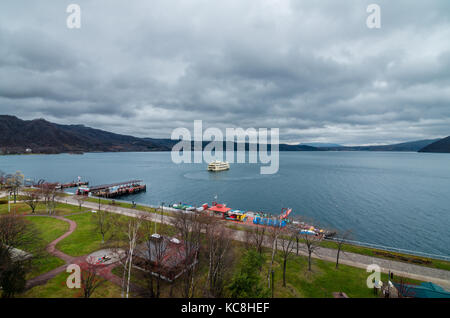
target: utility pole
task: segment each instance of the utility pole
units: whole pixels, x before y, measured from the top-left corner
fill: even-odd
[[[8,213],[10,213],[10,202],[11,190],[8,195]]]

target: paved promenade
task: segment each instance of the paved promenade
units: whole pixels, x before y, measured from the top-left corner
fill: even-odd
[[[450,291],[450,271],[443,270],[396,261],[347,252],[341,253],[340,258],[340,264],[348,265],[360,268],[366,269],[368,265],[377,264],[383,272],[387,273],[390,271],[397,275],[413,279],[432,282],[442,286]],[[165,224],[171,223],[172,217],[164,215],[162,218],[160,214],[146,212],[134,209],[115,206],[113,209],[109,209],[110,212],[133,217],[141,217],[156,222],[161,222],[161,218]],[[337,250],[323,247],[317,249],[313,257],[324,260],[335,262]],[[234,239],[240,241],[245,241],[245,233],[242,231],[234,230]],[[98,203],[88,202],[84,202],[83,207],[95,210],[98,210]],[[71,204],[78,205],[77,201],[71,197],[66,197],[60,201]],[[301,255],[307,255],[305,244],[300,244]],[[171,212],[171,208],[165,208],[164,211]]]

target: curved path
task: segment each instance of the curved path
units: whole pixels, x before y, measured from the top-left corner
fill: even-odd
[[[56,245],[61,241],[70,235],[74,232],[78,224],[74,221],[63,217],[57,216],[50,216],[53,218],[61,220],[69,223],[69,230],[61,236],[59,237],[55,240],[50,243],[46,248],[47,251],[51,254],[63,260],[67,263],[72,263],[75,258],[64,253],[56,249]]]
[[[50,279],[54,277],[65,270],[68,264],[74,263],[77,258],[68,255],[56,249],[56,245],[62,240],[72,234],[75,230],[77,226],[76,222],[72,220],[60,216],[56,216],[44,215],[50,217],[69,223],[69,229],[64,234],[48,244],[45,250],[50,254],[64,260],[66,264],[56,268],[46,273],[40,275],[27,281],[26,288],[28,289],[38,285],[44,284]]]
[[[66,270],[68,264],[77,264],[79,265],[86,262],[87,255],[76,257],[71,256],[64,253],[56,248],[56,245],[61,241],[73,233],[77,227],[77,223],[74,221],[60,216],[40,215],[54,218],[69,223],[69,230],[46,246],[46,252],[63,260],[67,263],[50,271],[28,280],[26,285],[26,289],[29,289],[39,285],[45,284],[49,280]],[[122,286],[122,279],[116,275],[112,273],[112,269],[117,266],[117,263],[104,266],[101,267],[97,274],[101,277],[119,286]],[[141,292],[142,288],[134,284],[130,284],[130,288],[132,292]]]

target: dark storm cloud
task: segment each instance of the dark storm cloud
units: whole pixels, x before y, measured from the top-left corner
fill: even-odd
[[[384,143],[449,135],[450,117],[450,5],[448,1],[361,1],[357,0],[327,1],[250,0],[246,1],[173,1],[43,1],[35,2],[17,1],[0,4],[0,97],[1,113],[13,114],[26,119],[42,117],[61,123],[80,123],[117,132],[143,136],[168,137],[173,129],[181,126],[192,128],[193,120],[202,119],[205,127],[279,127],[282,141],[321,141],[351,144]],[[82,10],[81,30],[66,29],[66,6],[73,2],[78,3]],[[377,31],[366,27],[366,8],[369,3],[378,3],[381,7],[382,28]]]

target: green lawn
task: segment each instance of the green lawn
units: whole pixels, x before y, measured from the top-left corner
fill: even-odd
[[[48,244],[69,230],[69,225],[67,222],[53,218],[45,216],[26,216],[26,219],[32,222],[36,226],[40,233],[41,237],[46,246]]]
[[[102,248],[101,237],[100,233],[95,230],[95,224],[92,219],[93,217],[92,213],[87,212],[82,214],[67,216],[66,218],[73,220],[77,223],[77,227],[75,231],[69,236],[57,244],[56,248],[65,253],[72,256],[79,256],[91,253]]]
[[[278,254],[275,259],[274,268],[275,274],[274,279],[275,283],[274,294],[275,298],[331,298],[333,292],[345,292],[350,298],[366,298],[381,297],[374,295],[373,290],[368,288],[366,284],[366,280],[369,275],[366,271],[367,270],[340,264],[336,271],[334,262],[331,262],[313,259],[312,273],[308,271],[308,264],[307,257],[292,255],[287,264],[286,280],[287,282],[286,287],[282,287],[282,258]],[[207,265],[204,257],[199,264],[199,276],[197,277],[198,287],[196,293],[196,297],[203,297],[203,287],[207,277]],[[145,288],[145,276],[143,272],[137,269],[133,269],[131,281]],[[245,253],[245,249],[241,247],[243,245],[238,244],[235,254],[235,262],[230,266],[231,273],[238,270],[240,257]],[[270,262],[270,253],[266,251],[266,262],[260,274],[262,284],[267,284],[267,274]],[[181,278],[175,281],[172,293],[173,297],[181,297],[180,290],[180,284]],[[163,281],[161,287],[161,297],[168,297],[171,285]],[[113,269],[113,273],[121,278],[123,268],[119,266]],[[388,279],[387,274],[381,274],[381,280],[385,283]],[[411,279],[405,279],[409,283],[418,284],[421,282]],[[231,279],[227,279],[228,284]]]
[[[29,207],[29,206],[24,203],[17,203],[15,204],[11,202],[10,206],[11,212],[15,212],[19,214],[22,214],[27,213],[32,210]],[[0,204],[0,214],[7,214],[8,212],[8,203],[4,203],[6,204]]]
[[[62,272],[49,281],[44,285],[37,286],[27,291],[21,295],[18,295],[18,297],[27,298],[73,298],[82,297],[82,289],[69,289],[66,284],[66,281],[70,273]],[[106,282],[93,292],[92,298],[118,298],[121,294],[120,287],[110,282]]]
[[[366,284],[367,277],[371,275],[365,271],[367,270],[340,264],[337,270],[335,268],[335,263],[316,259],[312,259],[312,272],[308,272],[308,259],[304,256],[297,256],[293,255],[288,261],[286,275],[286,287],[282,287],[282,259],[278,254],[275,259],[274,269],[275,273],[275,283],[274,296],[282,298],[289,297],[324,298],[333,297],[332,292],[345,292],[350,298],[367,298],[376,297],[373,292],[373,289],[369,289]],[[270,255],[266,254],[267,263],[261,273],[264,281],[267,281],[267,272],[269,267]],[[387,274],[381,274],[381,279],[384,283],[389,279]],[[420,282],[406,278],[407,282],[418,284]]]
[[[27,197],[23,195],[17,195],[16,198],[17,201],[20,201],[25,199]],[[8,196],[2,196],[4,197],[0,197],[0,201],[5,201],[5,199],[7,203],[8,199]],[[14,201],[14,197],[12,194],[9,198],[12,204]]]
[[[86,211],[85,207],[80,210],[78,206],[76,206],[64,203],[58,203],[55,208],[55,214],[63,216],[66,215]],[[26,204],[22,202],[19,202],[15,204],[11,203],[10,206],[11,211],[20,214],[31,214],[31,208]],[[46,208],[44,203],[41,203],[36,207],[35,214],[47,214]],[[4,204],[0,204],[0,214],[8,214],[8,204],[6,203]]]
[[[72,220],[77,223],[77,228],[72,234],[57,244],[56,248],[69,255],[74,256],[79,256],[91,253],[105,247],[105,246],[102,242],[101,234],[96,230],[96,226],[93,218],[94,214],[88,212],[86,213],[68,216],[65,217]],[[173,234],[173,230],[170,226],[166,225],[161,229],[159,224],[157,224],[157,232],[164,231],[164,233],[168,233]],[[130,217],[114,214],[114,216],[119,218],[127,219]],[[112,233],[113,230],[107,234],[106,240],[108,240],[108,236]]]
[[[41,245],[42,248],[66,232],[69,227],[69,223],[56,219],[43,216],[27,216],[26,218],[36,226],[40,233],[41,241],[36,243],[37,245]],[[37,255],[32,261],[33,267],[31,272],[27,276],[27,280],[49,271],[62,265],[64,265],[64,261],[51,255],[42,249],[42,252]]]

